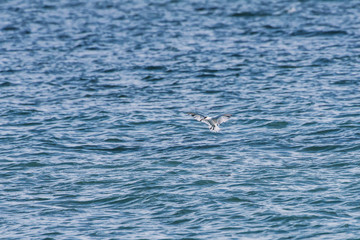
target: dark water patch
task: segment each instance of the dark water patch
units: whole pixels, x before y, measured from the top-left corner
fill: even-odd
[[[351,85],[359,85],[360,83],[358,80],[336,80],[338,81],[334,81],[333,84],[336,85],[344,86]]]
[[[323,58],[319,58],[317,59],[312,62],[312,66],[314,67],[318,66],[322,66],[330,64],[332,61],[331,59]]]
[[[204,93],[209,94],[216,94],[223,93],[223,91],[213,90],[208,90],[204,91]]]
[[[10,82],[6,81],[1,83],[0,84],[1,89],[3,87],[7,87],[14,86],[16,85]]]
[[[311,193],[325,192],[329,190],[329,188],[319,187],[317,187],[308,191]]]
[[[127,152],[138,151],[142,149],[142,147],[140,146],[116,146],[118,147],[110,148],[103,148],[93,147],[87,148],[91,150],[105,151],[114,152],[114,153],[119,152]]]
[[[117,143],[123,142],[126,141],[118,138],[117,138],[109,138],[104,140],[106,141],[104,142]]]
[[[176,167],[182,164],[182,162],[178,161],[166,161],[162,164],[164,165],[172,167]],[[179,173],[174,173],[177,174]]]
[[[18,124],[25,127],[38,126],[44,125],[42,123],[38,122],[26,122],[24,123]]]
[[[359,127],[360,126],[360,122],[352,121],[353,120],[349,120],[339,124],[339,127],[342,129],[355,129]],[[348,113],[346,114],[341,114],[335,117],[343,119],[349,119],[356,118],[360,116],[360,114],[356,113]]]
[[[204,74],[200,74],[195,77],[200,78],[214,78],[218,76],[214,74],[208,74],[202,73]]]
[[[140,201],[141,197],[133,196],[128,196],[126,197],[119,198],[117,199],[112,201],[111,200],[109,204],[116,206],[116,205],[123,206],[125,205],[123,204],[127,204],[129,205]]]
[[[289,122],[283,121],[272,121],[264,125],[265,127],[270,128],[278,129],[285,128],[289,125]]]
[[[149,66],[147,66],[143,69],[145,70],[152,71],[166,71],[166,67],[162,66],[153,65]]]
[[[302,151],[307,152],[311,152],[315,153],[326,152],[332,151],[338,149],[342,147],[341,145],[314,145],[310,146],[302,148]]]
[[[26,116],[32,115],[41,112],[36,109],[22,109],[18,108],[20,109],[9,109],[6,111],[4,113],[5,116],[11,116],[15,115],[23,117]]]
[[[301,126],[305,127],[317,125],[320,123],[315,121],[311,121],[309,122],[303,123],[303,125]]]
[[[4,74],[5,76],[6,74],[10,75],[21,72],[21,69],[17,69],[12,67],[10,68],[9,66],[8,68],[2,69],[0,69],[0,73]],[[15,85],[17,84],[13,83],[11,83]],[[6,85],[5,86],[6,88]]]
[[[205,13],[213,12],[219,9],[218,7],[214,6],[200,6],[202,7],[198,6],[200,7],[195,7],[194,10],[198,12],[207,12]]]
[[[357,144],[353,145],[345,147],[342,148],[337,150],[337,151],[346,153],[347,152],[358,152],[356,151],[360,150],[360,144]]]
[[[199,72],[212,73],[216,73],[220,71],[216,69],[210,69],[207,68],[199,70]]]
[[[325,169],[327,168],[332,169],[338,169],[352,167],[352,165],[355,163],[349,160],[347,161],[341,161],[329,162],[323,163],[322,162],[321,167]]]
[[[47,236],[49,237],[45,237],[44,240],[53,240],[57,238],[52,238],[52,236],[61,236],[62,234],[61,232],[53,231],[54,232],[50,232],[42,234],[42,236]]]
[[[333,134],[338,132],[342,130],[338,128],[333,128],[331,129],[317,130],[317,131],[306,134],[309,135],[324,135]]]
[[[3,26],[2,31],[18,31],[19,29],[19,28],[13,25],[8,25],[4,27]]]
[[[211,186],[216,184],[220,184],[218,182],[210,180],[199,180],[194,182],[191,184],[198,186]]]
[[[227,202],[234,203],[250,202],[251,202],[251,201],[247,199],[243,199],[236,197],[230,197],[224,200]]]
[[[291,69],[300,68],[303,66],[295,65],[289,65],[285,64],[287,65],[277,65],[278,68],[283,69]]]
[[[48,10],[56,10],[57,8],[57,6],[56,5],[44,4],[42,7],[43,9]]]
[[[259,17],[263,17],[272,16],[272,14],[270,12],[260,11],[253,12],[249,11],[244,11],[242,12],[238,12],[232,13],[229,15],[230,17],[239,18],[244,18]]]
[[[155,82],[163,80],[165,78],[160,77],[157,77],[149,75],[143,78],[144,81],[152,82]]]
[[[103,68],[95,70],[95,72],[102,73],[112,73],[121,71],[121,69],[115,67],[113,68]]]
[[[5,170],[24,170],[30,168],[39,168],[47,166],[47,164],[42,163],[38,161],[31,161],[22,163],[14,164],[16,163],[10,164],[4,168],[2,169]]]
[[[150,125],[157,125],[162,124],[165,122],[161,120],[153,120],[151,121],[142,121],[132,122],[131,125],[145,125],[143,126]]]
[[[309,31],[301,29],[296,31],[295,31],[290,34],[292,36],[296,36],[313,37],[329,37],[346,35],[349,33],[346,31],[338,30],[320,31]]]

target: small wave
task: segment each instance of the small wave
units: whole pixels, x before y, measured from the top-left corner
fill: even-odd
[[[322,58],[318,58],[313,61],[311,66],[322,66],[327,65],[333,62],[332,61],[331,59],[320,57]]]
[[[153,71],[166,71],[166,67],[164,66],[155,65],[152,65],[144,67],[144,70]]]
[[[229,15],[231,17],[242,18],[242,17],[246,18],[253,17],[261,17],[272,16],[273,14],[269,12],[261,11],[254,12],[248,11],[244,11],[242,12],[236,12]]]
[[[327,134],[339,132],[342,129],[337,128],[333,128],[331,129],[317,130],[313,132],[306,134],[309,135],[327,135]]]
[[[214,78],[218,76],[214,74],[210,74],[202,73],[204,74],[200,74],[195,77],[200,78]]]
[[[109,138],[104,140],[105,142],[116,143],[124,142],[124,140],[117,138]]]
[[[293,32],[289,35],[294,36],[306,36],[310,37],[325,36],[337,36],[346,35],[348,34],[347,31],[339,30],[320,31],[312,31],[302,30],[298,30]]]
[[[348,153],[349,152],[355,152],[360,150],[360,144],[355,144],[357,145],[353,145],[345,147],[344,147],[338,150],[338,152]]]
[[[16,26],[12,25],[8,25],[4,27],[3,26],[2,31],[17,31],[20,29]]]
[[[6,87],[15,86],[15,84],[7,81],[0,83],[0,89],[2,87]]]
[[[193,185],[201,186],[208,185],[212,185],[219,184],[218,182],[211,180],[198,180],[194,182],[193,181]]]
[[[264,125],[265,127],[270,128],[279,129],[288,127],[289,123],[290,122],[284,121],[272,121]]]
[[[148,82],[157,82],[165,79],[161,77],[151,76],[153,75],[148,75],[145,77],[141,79]]]
[[[312,145],[314,146],[310,146],[302,148],[302,151],[305,152],[314,152],[312,153],[319,152],[326,152],[334,150],[343,147],[339,145]]]
[[[15,170],[15,169],[19,170],[23,170],[29,168],[35,168],[44,167],[48,165],[38,161],[30,161],[30,162],[15,164],[10,164],[5,168],[2,169],[5,170]]]
[[[107,149],[109,148],[102,148],[97,150],[101,150],[113,152],[127,152],[138,151],[142,148],[139,146],[131,146],[133,147],[125,146],[116,146],[118,147],[111,148]]]
[[[333,82],[331,82],[335,85],[340,85],[344,86],[349,85],[359,85],[359,81],[357,80],[338,80]]]

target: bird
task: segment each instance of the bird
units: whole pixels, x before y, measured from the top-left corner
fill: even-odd
[[[192,116],[193,117],[198,121],[206,123],[209,127],[210,131],[215,132],[219,132],[220,130],[219,125],[227,121],[228,121],[231,116],[230,114],[226,114],[218,116],[215,118],[213,118],[190,112],[187,113],[187,114]]]

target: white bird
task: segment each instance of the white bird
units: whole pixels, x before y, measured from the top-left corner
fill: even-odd
[[[198,121],[206,123],[209,127],[210,131],[215,132],[219,132],[220,130],[219,125],[227,121],[228,121],[231,116],[230,114],[226,114],[218,116],[219,117],[214,118],[203,116],[202,115],[190,112],[186,114],[193,116]]]

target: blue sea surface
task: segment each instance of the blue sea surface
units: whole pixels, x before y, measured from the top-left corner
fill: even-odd
[[[105,0],[1,0],[0,8],[0,239],[258,239],[264,240],[285,239],[360,239],[360,2],[356,0],[238,0]],[[193,119],[187,112],[194,112],[212,116],[231,114],[233,118],[222,124],[220,133],[211,133],[206,125]]]

